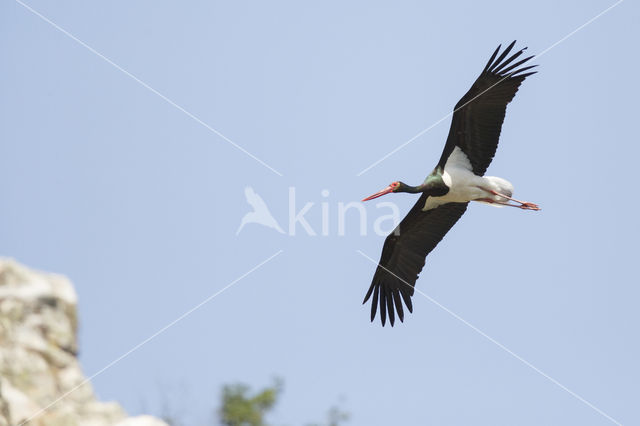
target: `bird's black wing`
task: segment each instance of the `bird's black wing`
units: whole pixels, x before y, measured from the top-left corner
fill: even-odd
[[[396,310],[400,321],[404,320],[403,300],[410,313],[413,309],[411,299],[414,293],[415,282],[425,263],[425,258],[436,246],[464,213],[469,203],[448,203],[426,211],[422,211],[428,195],[423,193],[419,200],[392,233],[386,238],[379,263],[370,286],[363,303],[373,296],[371,311],[371,320],[374,321],[379,301],[381,322],[384,327],[388,314],[390,323],[394,325]]]
[[[493,54],[482,72],[470,89],[455,106],[451,126],[445,147],[438,165],[444,167],[449,156],[457,145],[466,154],[470,161],[474,173],[480,176],[484,175],[496,152],[502,125],[504,120],[507,105],[514,97],[520,85],[525,78],[535,73],[535,71],[526,72],[537,65],[520,67],[533,57],[533,55],[515,62],[523,53],[526,48],[522,49],[505,59],[514,46],[515,40],[496,58],[500,49],[500,45]]]

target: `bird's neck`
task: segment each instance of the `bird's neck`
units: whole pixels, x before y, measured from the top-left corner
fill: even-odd
[[[448,193],[450,189],[444,181],[443,176],[444,172],[444,168],[438,165],[432,172],[425,180],[422,185],[419,185],[420,192],[425,192],[432,196],[443,196]]]
[[[411,186],[400,181],[400,188],[395,192],[418,193],[429,193],[429,195],[438,196],[442,196],[449,192],[449,188],[445,183],[443,179],[444,167],[437,166],[421,185]]]
[[[424,192],[424,184],[418,185],[419,186],[414,186],[408,185],[402,182],[400,182],[400,188],[395,192],[414,193],[419,193]]]

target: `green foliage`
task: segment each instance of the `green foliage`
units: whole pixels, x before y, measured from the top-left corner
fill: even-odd
[[[214,424],[228,426],[269,426],[265,418],[276,405],[283,390],[283,382],[277,378],[272,385],[253,393],[248,385],[240,383],[224,385],[222,388],[220,405],[216,413]],[[182,426],[186,424],[184,418],[184,410],[176,411],[174,404],[178,398],[174,395],[169,396],[165,388],[162,393],[162,418],[169,426]],[[350,419],[349,413],[341,409],[342,403],[338,403],[327,410],[325,421],[306,424],[306,426],[340,426]],[[179,391],[184,394],[184,388]]]
[[[273,386],[267,388],[253,395],[249,395],[250,390],[247,385],[242,384],[224,385],[222,392],[222,402],[218,413],[221,423],[226,426],[266,426],[264,418],[267,412],[273,408],[282,389],[282,384],[277,379]]]
[[[350,415],[348,412],[344,411],[338,406],[332,406],[327,413],[327,418],[326,423],[312,423],[305,426],[339,426],[350,419]]]
[[[328,426],[339,426],[342,422],[346,422],[349,420],[350,416],[348,412],[344,411],[338,407],[334,406],[329,410],[328,415]]]

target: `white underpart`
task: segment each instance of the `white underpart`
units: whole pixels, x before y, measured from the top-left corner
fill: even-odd
[[[487,203],[501,208],[501,204],[509,201],[488,191],[495,191],[501,194],[511,197],[513,193],[513,187],[511,183],[504,179],[497,177],[486,176],[484,177],[478,176],[473,173],[471,164],[467,156],[456,146],[449,157],[445,165],[443,176],[444,183],[449,187],[449,191],[446,195],[439,197],[428,197],[424,207],[423,211],[432,209],[449,202],[466,202],[474,200],[482,202],[487,202],[480,200],[492,200]]]

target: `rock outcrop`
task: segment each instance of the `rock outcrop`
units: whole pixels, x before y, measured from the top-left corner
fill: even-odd
[[[168,426],[163,422],[151,416],[128,417],[120,405],[114,402],[101,402],[96,399],[91,385],[83,375],[77,357],[77,296],[71,283],[63,276],[33,271],[12,260],[0,258],[0,426],[131,426]]]

